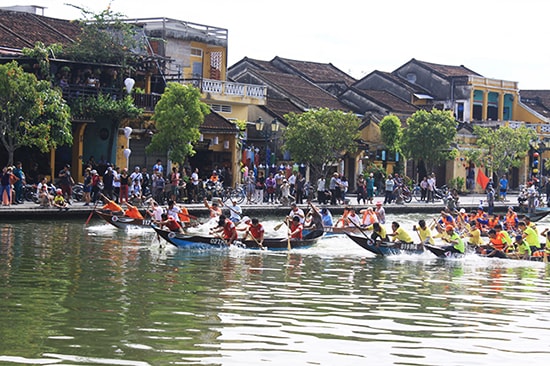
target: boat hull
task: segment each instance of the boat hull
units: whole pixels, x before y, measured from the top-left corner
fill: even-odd
[[[108,213],[99,211],[95,211],[96,214],[108,223],[120,229],[135,228],[150,228],[152,223],[152,219],[136,219],[128,217],[118,214]]]
[[[404,254],[421,254],[424,252],[424,248],[423,244],[417,244],[413,243],[409,244],[404,243],[382,242],[377,243],[372,239],[365,236],[360,236],[348,233],[345,233],[350,239],[363,248],[379,256],[386,256]]]
[[[158,226],[152,225],[157,234],[169,243],[181,249],[203,249],[228,248],[229,246],[224,239],[217,237],[202,236],[177,233],[161,229]],[[248,249],[284,250],[288,250],[288,242],[287,238],[265,238],[262,247],[255,240],[240,240],[231,245]],[[303,249],[308,248],[316,244],[325,234],[321,231],[310,232],[303,240],[291,240],[290,245],[291,249]]]

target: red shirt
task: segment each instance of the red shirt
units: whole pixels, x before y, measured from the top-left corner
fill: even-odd
[[[264,232],[264,229],[262,225],[260,224],[255,225],[257,226],[251,225],[249,231],[252,236],[257,239],[260,239],[262,236]]]
[[[171,231],[175,231],[179,232],[179,230],[181,227],[181,226],[173,217],[169,216],[165,223],[166,227]]]
[[[297,230],[298,228],[298,230],[296,233],[292,234],[291,239],[302,239],[302,237],[303,225],[299,223],[295,223],[293,220],[290,225],[290,231],[293,232]]]
[[[236,227],[234,223],[230,220],[226,218],[223,228],[223,238],[226,240],[232,239],[236,238],[237,234]]]

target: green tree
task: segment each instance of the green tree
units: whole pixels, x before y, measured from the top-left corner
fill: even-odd
[[[403,135],[401,147],[404,154],[409,158],[417,160],[422,160],[426,165],[427,171],[432,171],[434,166],[453,157],[456,152],[450,148],[451,144],[454,140],[456,135],[457,122],[453,117],[451,111],[444,111],[433,109],[431,111],[419,110],[407,119],[407,127]]]
[[[39,66],[40,73],[39,77],[42,79],[52,81],[52,76],[50,73],[50,57],[55,57],[56,54],[60,54],[62,50],[62,45],[58,44],[53,44],[46,46],[43,42],[37,41],[32,49],[26,47],[22,49],[22,53],[26,56],[35,59]]]
[[[401,151],[401,141],[403,134],[403,130],[401,124],[401,122],[397,116],[393,115],[389,115],[384,117],[381,121],[379,125],[381,133],[381,137],[382,141],[389,151],[396,153]]]
[[[125,67],[136,63],[139,51],[143,46],[139,39],[136,26],[124,21],[124,14],[113,12],[110,7],[96,14],[79,6],[71,5],[81,11],[83,17],[78,21],[82,31],[78,38],[71,44],[65,47],[63,51],[63,57],[77,61],[118,64]]]
[[[493,173],[497,173],[498,178],[509,171],[511,167],[520,167],[524,162],[527,154],[530,148],[530,143],[538,139],[535,131],[524,126],[514,129],[507,126],[503,126],[496,129],[474,126],[474,133],[477,137],[476,144],[479,148],[466,151],[466,157],[477,165],[485,165]]]
[[[25,73],[17,63],[14,61],[0,66],[0,140],[8,152],[8,164],[13,164],[13,154],[19,147],[37,147],[42,153],[61,145],[72,144],[70,109],[65,103],[59,90],[51,89],[48,81],[38,81],[33,74]]]
[[[284,133],[284,148],[289,151],[294,161],[307,162],[314,177],[318,177],[324,174],[324,166],[339,159],[345,152],[354,153],[357,149],[357,140],[360,135],[358,131],[360,120],[355,114],[322,108],[298,114],[292,113],[285,115],[288,125]]]
[[[167,86],[161,98],[157,104],[152,118],[155,122],[157,131],[153,136],[151,142],[146,148],[147,153],[157,152],[158,153],[167,153],[169,159],[180,164],[184,163],[187,156],[193,156],[195,153],[192,144],[198,141],[200,134],[199,128],[203,122],[206,115],[210,113],[209,107],[204,103],[200,101],[201,96],[199,90],[194,87],[171,82]]]

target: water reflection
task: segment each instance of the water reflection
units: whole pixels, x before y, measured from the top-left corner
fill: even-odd
[[[151,365],[178,364],[227,365],[284,363],[330,365],[398,364],[439,365],[491,364],[516,365],[528,358],[534,365],[547,360],[550,335],[549,268],[542,263],[484,259],[472,256],[454,260],[439,260],[430,255],[398,256],[387,259],[376,258],[347,239],[339,237],[325,239],[312,249],[287,252],[248,251],[239,249],[200,251],[178,251],[158,241],[148,229],[122,232],[101,223],[84,228],[81,222],[26,222],[22,225],[0,224],[0,295],[3,307],[0,318],[0,361],[15,364],[33,363]],[[416,223],[416,216],[400,217],[405,226]]]

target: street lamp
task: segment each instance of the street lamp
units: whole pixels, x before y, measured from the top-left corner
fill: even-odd
[[[265,140],[265,168],[266,172],[265,176],[268,177],[269,165],[270,167],[269,157],[267,153],[268,147],[269,139],[278,132],[279,128],[279,124],[276,118],[272,120],[270,124],[266,128],[266,124],[260,116],[255,123],[256,129]]]

